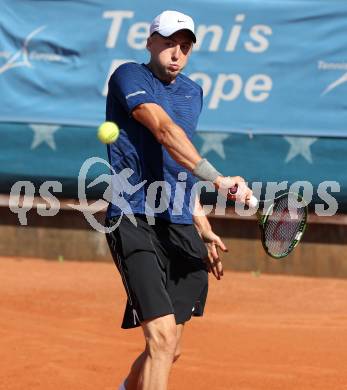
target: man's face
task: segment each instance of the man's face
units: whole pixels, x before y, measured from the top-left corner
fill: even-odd
[[[151,59],[150,63],[153,69],[162,80],[170,82],[175,79],[177,75],[181,72],[186,65],[190,54],[191,53],[193,44],[191,34],[187,31],[181,30],[168,37],[164,37],[158,34],[155,34],[148,38],[147,44],[147,48],[151,54]]]

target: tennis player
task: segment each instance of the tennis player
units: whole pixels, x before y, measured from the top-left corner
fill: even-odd
[[[224,177],[205,159],[201,157],[191,142],[202,107],[203,96],[201,87],[180,73],[186,65],[196,40],[193,20],[187,15],[174,11],[164,11],[152,21],[147,42],[150,59],[148,64],[126,63],[119,67],[110,78],[106,112],[106,119],[117,123],[121,130],[118,140],[107,148],[110,163],[117,174],[130,167],[129,186],[144,183],[137,191],[123,191],[122,196],[132,210],[123,211],[114,201],[109,204],[106,223],[110,227],[117,223],[117,228],[106,237],[115,262],[123,281],[127,295],[127,302],[122,328],[142,327],[145,340],[145,350],[136,358],[120,390],[167,390],[169,371],[180,354],[180,341],[184,325],[193,316],[202,316],[207,296],[208,284],[207,271],[211,271],[218,280],[223,274],[223,268],[217,250],[227,250],[220,238],[213,232],[197,197],[195,201],[195,212],[191,212],[192,187],[198,179],[213,182],[216,188],[229,188],[238,184],[237,200],[245,202],[253,195],[241,177]],[[155,195],[155,202],[148,202],[148,197],[153,196],[153,183],[167,183]],[[149,212],[148,204],[155,204],[154,213]],[[163,208],[157,207],[165,199],[167,207]],[[146,218],[153,214],[154,222]]]

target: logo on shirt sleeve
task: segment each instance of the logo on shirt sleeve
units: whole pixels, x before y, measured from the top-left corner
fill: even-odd
[[[131,93],[126,96],[126,99],[130,99],[128,98],[132,97],[142,94],[146,94],[146,91],[142,90],[138,91]]]

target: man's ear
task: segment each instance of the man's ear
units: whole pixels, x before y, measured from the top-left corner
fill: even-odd
[[[146,46],[147,50],[149,50],[152,43],[152,39],[153,38],[149,37],[148,36]]]

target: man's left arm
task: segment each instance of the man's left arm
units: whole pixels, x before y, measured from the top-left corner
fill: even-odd
[[[195,205],[193,219],[194,223],[199,233],[207,248],[208,253],[208,257],[206,260],[209,273],[212,272],[216,279],[220,280],[223,275],[223,266],[218,251],[221,250],[224,252],[228,251],[225,245],[219,236],[215,234],[212,230],[211,226],[205,214],[201,204],[197,196],[195,200]]]

